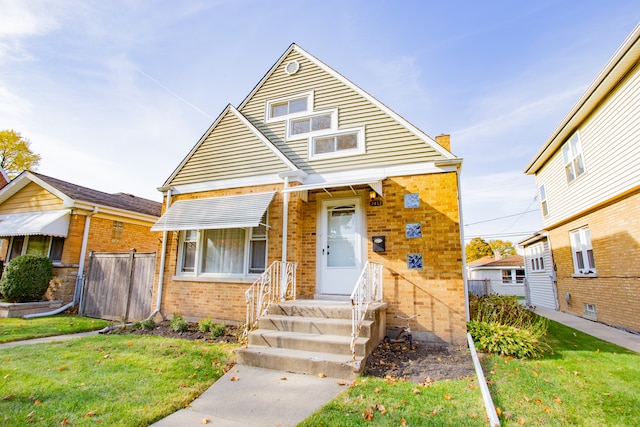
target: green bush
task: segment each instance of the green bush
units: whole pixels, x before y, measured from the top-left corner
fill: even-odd
[[[173,331],[178,332],[186,332],[188,328],[188,322],[184,320],[180,314],[174,314],[170,322],[170,327]]]
[[[478,350],[503,355],[508,355],[520,358],[534,358],[539,357],[550,348],[544,341],[547,329],[547,321],[520,304],[515,296],[488,295],[479,297],[473,296],[469,297],[470,309],[470,317],[471,321],[467,323],[468,331],[474,340]]]
[[[225,323],[216,323],[212,325],[210,330],[212,338],[216,338],[221,336],[224,335],[226,327]]]
[[[198,330],[201,332],[210,332],[213,326],[213,322],[210,318],[206,318],[199,321],[198,326]]]
[[[153,318],[149,318],[140,322],[141,327],[147,330],[151,330],[155,328],[156,324]]]
[[[7,302],[24,302],[41,301],[48,287],[53,274],[53,265],[50,259],[42,256],[28,255],[22,255],[10,260],[6,267],[0,282],[0,293]]]

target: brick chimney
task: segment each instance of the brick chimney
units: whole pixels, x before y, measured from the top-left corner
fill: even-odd
[[[448,134],[442,134],[435,137],[435,141],[444,148],[448,151],[450,151],[450,135]]]
[[[502,258],[502,256],[500,250],[496,249],[494,250],[493,251],[494,255],[494,259],[497,261],[501,260]]]

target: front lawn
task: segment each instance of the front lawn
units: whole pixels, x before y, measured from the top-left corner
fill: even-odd
[[[640,415],[640,355],[550,320],[546,339],[554,351],[537,360],[523,360],[494,356],[483,358],[483,366],[495,404],[501,413],[501,425],[523,425],[637,426]]]
[[[97,424],[108,426],[146,426],[185,406],[223,375],[225,366],[233,360],[236,344],[212,344],[201,341],[192,341],[151,336],[108,335],[87,337],[62,342],[18,347],[0,350],[0,425],[73,426],[93,426]]]
[[[538,359],[528,360],[497,356],[486,356],[482,358],[483,367],[496,408],[503,426],[533,425],[538,426],[637,426],[640,414],[640,355],[549,320],[547,340],[553,351]],[[302,423],[301,427],[322,426],[404,426],[437,425],[456,426],[487,425],[488,421],[477,382],[466,379],[434,382],[429,388],[407,382],[395,382],[362,376],[349,388]]]
[[[101,329],[109,325],[109,321],[72,315],[58,315],[54,316],[29,319],[15,318],[0,318],[0,343],[52,336],[91,331]]]

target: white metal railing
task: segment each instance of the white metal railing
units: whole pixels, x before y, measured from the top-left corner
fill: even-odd
[[[296,272],[297,264],[293,262],[274,261],[261,275],[245,293],[246,309],[246,313],[245,336],[255,326],[261,316],[265,314],[270,304],[274,302],[295,299],[296,295]]]
[[[382,274],[383,268],[382,264],[367,261],[361,273],[357,283],[351,295],[352,313],[352,333],[350,346],[352,354],[352,360],[355,360],[355,344],[360,332],[369,304],[373,302],[380,302],[382,299]]]

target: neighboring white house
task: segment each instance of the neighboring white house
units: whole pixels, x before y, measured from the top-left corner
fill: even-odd
[[[487,281],[487,292],[503,295],[510,295],[525,296],[525,292],[524,285],[525,277],[524,258],[520,255],[513,255],[502,258],[498,254],[494,256],[487,256],[471,262],[467,263],[468,279],[475,281],[483,280]]]
[[[538,306],[556,310],[558,309],[555,266],[553,262],[550,243],[546,232],[537,233],[520,242],[519,246],[523,247],[525,251],[524,261],[526,277],[525,290],[527,301],[527,305],[539,307]]]

